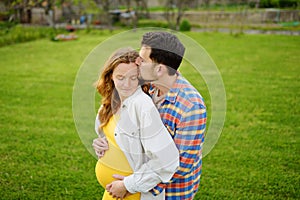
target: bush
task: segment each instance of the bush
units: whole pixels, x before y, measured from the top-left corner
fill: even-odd
[[[153,27],[168,28],[168,24],[164,21],[155,20],[143,19],[138,21],[138,26],[139,28],[148,27]]]
[[[283,0],[279,0],[279,5],[281,8],[290,7],[295,7],[296,9],[299,0],[288,0],[290,1]]]
[[[297,7],[297,2],[300,0],[261,0],[260,3],[260,7],[263,8],[282,8],[293,7]]]
[[[54,30],[53,28],[47,27],[33,27],[35,26],[29,27],[25,27],[20,25],[2,24],[1,26],[7,28],[0,29],[0,47],[2,46],[19,43],[35,40],[43,38],[50,38],[62,31],[60,30]]]
[[[190,31],[191,30],[191,26],[188,20],[183,20],[180,25],[180,29],[179,27],[180,31]]]
[[[260,3],[260,7],[265,8],[278,8],[279,6],[279,0],[261,0]]]

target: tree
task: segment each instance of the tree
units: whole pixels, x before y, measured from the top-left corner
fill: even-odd
[[[12,21],[13,20],[19,22],[29,22],[30,24],[31,18],[31,7],[35,6],[36,2],[35,1],[23,0],[5,0],[4,3],[13,14],[14,15],[10,17]]]
[[[133,1],[129,0],[120,0],[121,2],[125,1],[125,5],[126,5],[128,11],[133,11],[131,18],[132,19],[133,27],[136,29],[139,18],[145,18],[143,17],[149,18],[149,11],[148,7],[147,0],[134,0],[135,4],[134,8],[130,7],[132,6],[131,3]]]
[[[103,10],[105,18],[106,18],[108,27],[111,32],[112,30],[112,22],[111,15],[109,11],[110,11],[110,0],[94,0],[94,1],[96,4],[99,10],[101,11],[101,9]]]
[[[48,22],[50,26],[54,28],[55,26],[55,12],[54,10],[55,0],[47,0],[42,2],[42,6],[45,10],[45,14]]]
[[[143,17],[149,18],[150,16],[148,7],[147,0],[135,0],[136,2],[137,9],[136,10],[136,14],[138,18]]]
[[[53,7],[55,3],[55,0],[5,0],[5,3],[9,10],[13,12],[14,14],[14,20],[22,23],[24,22],[31,23],[31,9],[34,7],[40,7],[44,8],[49,24],[54,26],[54,11]]]
[[[210,0],[203,0],[205,7],[208,9],[210,5]]]
[[[256,0],[255,7],[255,8],[259,8],[260,2],[260,0]]]
[[[170,27],[176,30],[179,30],[179,28],[184,12],[188,7],[189,3],[191,3],[191,1],[189,0],[168,0],[166,1],[165,12],[165,17]],[[175,26],[173,25],[175,24]],[[175,23],[174,22],[175,20]]]

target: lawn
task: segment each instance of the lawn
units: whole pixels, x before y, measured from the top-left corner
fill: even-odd
[[[203,160],[203,174],[199,191],[195,199],[300,199],[300,129],[299,122],[300,114],[299,99],[300,93],[299,68],[300,36],[243,35],[237,36],[218,33],[196,33],[188,32],[187,35],[201,44],[207,51],[215,62],[222,76],[226,90],[227,106],[226,119],[221,136],[215,147]],[[103,31],[89,34],[81,33],[79,40],[66,42],[54,42],[44,39],[0,48],[0,85],[1,122],[0,127],[0,157],[0,194],[2,199],[101,199],[103,189],[98,185],[94,172],[96,160],[86,149],[82,143],[74,125],[72,110],[72,95],[75,78],[80,66],[90,51],[97,45],[113,34]],[[207,101],[207,105],[211,106],[209,93],[206,87],[199,83],[199,77],[193,71],[182,68],[182,72],[201,92]]]

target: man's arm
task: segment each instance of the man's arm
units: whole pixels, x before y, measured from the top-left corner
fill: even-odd
[[[181,118],[180,122],[177,126],[176,132],[174,137],[174,141],[179,151],[180,155],[180,165],[176,172],[173,176],[169,183],[173,183],[176,179],[185,177],[190,173],[193,166],[195,160],[199,157],[202,159],[202,147],[204,140],[204,136],[206,125],[206,108],[202,105],[195,105],[188,111],[184,112]],[[167,186],[168,183],[161,183],[151,191],[154,195],[161,193],[163,189]]]

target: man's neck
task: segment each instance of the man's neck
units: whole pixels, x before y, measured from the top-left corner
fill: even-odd
[[[159,96],[162,95],[166,94],[173,86],[176,81],[178,75],[177,74],[171,75],[172,76],[166,74],[166,75],[162,77],[158,80],[153,82],[154,86],[159,89]]]

